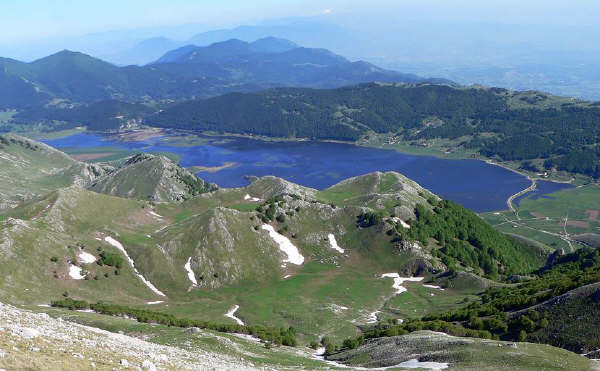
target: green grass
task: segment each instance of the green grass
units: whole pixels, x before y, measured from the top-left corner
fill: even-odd
[[[594,211],[600,211],[600,187],[592,184],[563,190],[551,194],[546,197],[534,199],[527,197],[521,200],[518,209],[519,220],[514,214],[508,212],[483,214],[484,219],[504,232],[517,235],[540,242],[552,248],[564,248],[569,249],[569,245],[562,239],[552,234],[564,234],[565,230],[570,235],[589,233],[600,234],[600,217],[594,218]],[[565,228],[565,220],[568,216],[568,222]],[[574,244],[575,249],[582,245]],[[513,221],[514,223],[505,222],[506,220]]]
[[[228,205],[229,208],[240,211],[241,212],[249,212],[254,211],[257,207],[258,206],[254,203],[237,203],[239,204]]]
[[[77,128],[48,132],[36,130],[32,131],[28,131],[21,134],[27,137],[36,140],[51,140],[63,138],[78,134],[86,131],[86,127],[80,127],[82,128]]]
[[[351,366],[367,366],[371,367],[388,366],[385,359],[377,358],[376,352],[381,351],[393,355],[400,354],[408,358],[413,358],[418,354],[423,360],[448,363],[451,370],[585,370],[594,369],[592,361],[580,355],[561,349],[542,344],[516,343],[477,339],[463,339],[441,335],[428,331],[421,331],[400,337],[400,342],[397,346],[393,339],[380,339],[373,345],[346,351],[338,355],[334,355],[334,359],[345,358]]]
[[[407,319],[420,318],[426,315],[438,312],[442,312],[461,307],[475,301],[480,301],[478,296],[453,289],[440,290],[423,286],[423,282],[417,283],[406,281],[404,285],[408,291],[396,296],[387,302],[384,308],[386,313],[383,317]],[[438,285],[435,282],[431,285]]]

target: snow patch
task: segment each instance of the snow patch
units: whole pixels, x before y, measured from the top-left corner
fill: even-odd
[[[438,370],[442,370],[448,368],[449,364],[448,363],[432,362],[422,362],[415,359],[411,359],[407,361],[394,366],[393,367],[414,369],[418,368],[419,369]]]
[[[378,322],[377,314],[382,312],[378,310],[377,310],[373,312],[372,312],[367,316],[366,321],[367,324],[374,324]]]
[[[398,273],[386,273],[381,276],[381,278],[393,278],[394,282],[392,287],[396,290],[396,294],[400,294],[406,291],[407,291],[407,289],[401,285],[405,282],[418,282],[422,281],[425,277],[400,277]]]
[[[82,268],[79,267],[72,264],[69,267],[69,275],[72,279],[77,280],[82,280],[86,278],[84,277],[86,276],[82,275]]]
[[[235,305],[232,309],[225,314],[225,316],[232,319],[238,324],[243,326],[244,324],[244,322],[242,320],[235,316],[236,311],[239,309],[239,305]]]
[[[348,307],[343,306],[335,304],[330,304],[329,307],[334,313],[339,314],[349,309]]]
[[[253,202],[257,202],[262,201],[258,198],[254,197],[252,197],[248,194],[247,193],[244,197],[244,200]]]
[[[107,236],[104,240],[108,243],[113,246],[119,250],[123,253],[133,269],[136,274],[148,288],[152,290],[156,294],[160,296],[167,296],[159,290],[149,281],[144,278],[139,272],[135,266],[133,259],[129,256],[127,252],[121,243],[109,236]]]
[[[191,268],[191,257],[190,257],[184,267],[187,273],[187,275],[189,279],[193,284],[195,286],[197,286],[198,285],[197,280],[194,273]]]
[[[328,234],[328,237],[330,245],[331,248],[343,254],[346,251],[338,245],[335,236],[332,234]]]
[[[289,262],[296,265],[302,265],[304,261],[304,257],[300,253],[296,246],[294,246],[288,238],[276,232],[271,225],[266,224],[262,226],[262,229],[268,231],[270,236],[279,246],[280,250],[284,252],[288,257],[284,262]]]
[[[288,275],[290,274],[286,275],[282,278],[285,279],[287,279],[291,277],[292,277],[292,275]]]
[[[424,287],[435,289],[442,291],[446,290],[445,289],[439,286],[433,285],[423,284]]]
[[[148,302],[145,304],[150,305],[155,305],[160,304],[165,302],[163,301],[151,301],[153,302]]]
[[[85,264],[89,264],[93,263],[97,260],[95,256],[86,252],[83,252],[78,255],[80,261]]]
[[[399,223],[402,227],[406,229],[410,229],[410,225],[408,224],[403,220],[397,217],[393,217],[392,219],[395,223]]]
[[[155,217],[159,219],[163,219],[164,218],[160,215],[151,210],[152,211],[149,211],[150,214]]]

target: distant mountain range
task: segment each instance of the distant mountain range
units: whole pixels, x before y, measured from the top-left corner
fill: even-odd
[[[251,43],[235,40],[231,40],[204,47],[188,46],[168,52],[151,65],[120,67],[78,52],[63,51],[30,63],[25,63],[10,59],[0,59],[0,109],[19,109],[51,103],[56,104],[87,103],[112,99],[134,102],[159,102],[165,100],[179,100],[213,96],[232,91],[254,91],[277,86],[324,87],[334,87],[372,81],[399,82],[420,82],[426,80],[417,76],[385,70],[365,62],[352,62],[327,50],[300,47],[288,40],[273,38],[264,38]],[[158,42],[169,43],[163,40]]]

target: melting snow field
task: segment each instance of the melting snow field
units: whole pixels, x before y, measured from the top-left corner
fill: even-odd
[[[72,279],[77,280],[82,280],[86,278],[84,277],[86,276],[82,275],[82,268],[79,267],[71,264],[69,267],[69,275]]]
[[[160,304],[165,302],[163,301],[155,301],[151,302],[148,302],[145,304],[150,305],[155,305]]]
[[[235,305],[231,310],[224,315],[225,316],[234,320],[238,324],[243,326],[244,324],[244,322],[242,320],[235,316],[236,311],[239,309],[239,305]]]
[[[94,263],[97,259],[92,255],[88,253],[84,252],[83,252],[78,255],[80,261],[85,264],[89,264]]]
[[[381,276],[381,278],[393,278],[394,282],[392,287],[396,290],[396,294],[399,294],[404,292],[408,290],[407,289],[401,285],[405,282],[418,282],[422,281],[425,277],[400,277],[398,273],[386,273]]]
[[[280,250],[284,252],[288,257],[284,262],[288,262],[297,265],[302,265],[304,261],[304,257],[300,254],[298,249],[291,242],[288,238],[276,232],[271,225],[266,224],[262,226],[262,229],[268,231],[270,236],[279,246]]]
[[[197,286],[197,281],[194,273],[191,268],[191,257],[190,257],[184,267],[187,273],[187,275],[189,279],[193,284],[193,285]]]
[[[328,234],[328,237],[330,245],[331,248],[343,254],[346,251],[338,245],[335,236],[332,234]]]
[[[252,197],[248,194],[247,193],[244,197],[244,200],[248,201],[248,200],[252,202],[259,202],[260,200],[259,198],[253,197]]]
[[[129,262],[137,276],[141,279],[143,283],[155,293],[160,296],[167,296],[159,290],[149,281],[144,278],[139,272],[135,266],[133,259],[129,256],[127,252],[121,243],[109,236],[107,236],[104,240],[108,243],[116,248],[121,251]]]

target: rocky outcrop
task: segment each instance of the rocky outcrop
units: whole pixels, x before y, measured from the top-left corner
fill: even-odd
[[[46,314],[37,314],[25,311],[0,303],[0,344],[11,344],[10,348],[0,349],[0,368],[15,369],[54,369],[58,370],[109,369],[136,368],[144,370],[169,369],[178,369],[194,370],[205,369],[244,370],[254,368],[246,361],[225,355],[192,348],[185,349],[151,343],[140,339],[52,318]]]
[[[88,188],[93,191],[115,196],[162,202],[168,201],[177,202],[217,189],[216,185],[207,183],[189,171],[174,163],[165,157],[146,154],[139,154],[130,158],[119,168],[91,182]]]

